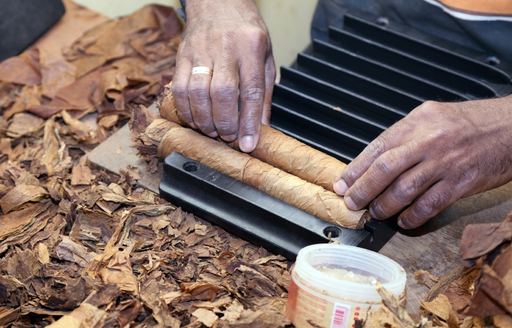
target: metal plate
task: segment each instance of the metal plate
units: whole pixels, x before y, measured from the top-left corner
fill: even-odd
[[[267,194],[176,153],[172,153],[165,159],[164,170],[164,176],[160,185],[160,193],[163,198],[209,221],[246,240],[280,254],[290,259],[294,259],[297,253],[302,247],[312,244],[332,241],[344,244],[360,246],[377,251],[392,237],[395,231],[394,222],[390,221],[385,222],[372,220],[361,230],[348,229],[330,224],[316,217],[272,197]]]

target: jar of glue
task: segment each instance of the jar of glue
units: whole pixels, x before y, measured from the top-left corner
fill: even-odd
[[[317,327],[346,328],[355,326],[357,320],[364,320],[370,310],[378,309],[381,305],[381,299],[376,286],[380,286],[390,293],[400,298],[404,297],[406,281],[406,274],[403,268],[393,260],[378,253],[357,247],[351,246],[331,244],[319,244],[305,247],[299,251],[292,273],[288,296],[287,315],[296,327]]]

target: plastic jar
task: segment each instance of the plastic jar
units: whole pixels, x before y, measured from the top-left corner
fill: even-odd
[[[287,314],[296,327],[320,327],[343,328],[353,327],[356,320],[364,320],[368,312],[381,306],[381,298],[377,290],[377,281],[389,292],[400,298],[404,296],[406,280],[406,274],[403,268],[393,260],[378,253],[357,247],[332,244],[319,244],[305,247],[299,251],[291,276],[292,280],[289,288]],[[357,282],[350,276],[335,276],[331,273],[326,273],[324,268],[346,270],[369,281]]]

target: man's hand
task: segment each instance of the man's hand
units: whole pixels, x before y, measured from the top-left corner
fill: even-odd
[[[275,68],[268,31],[252,0],[232,0],[228,1],[206,0],[187,0],[187,14],[188,20],[183,39],[178,52],[176,69],[172,90],[181,119],[192,127],[200,130],[210,137],[220,137],[228,143],[238,139],[240,148],[243,152],[251,152],[258,142],[261,124],[269,122],[272,90],[275,78]],[[213,72],[212,76],[205,74],[191,74],[192,67],[205,66],[211,68]]]
[[[452,103],[427,102],[417,108],[402,120],[391,127],[370,144],[345,170],[334,186],[337,193],[345,196],[345,202],[350,209],[357,210],[369,206],[372,216],[379,219],[388,218],[406,208],[399,217],[399,225],[406,229],[418,227],[461,198],[500,186],[512,179],[512,95],[504,98],[498,99]]]

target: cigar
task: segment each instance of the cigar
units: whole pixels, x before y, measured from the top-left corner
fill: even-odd
[[[365,210],[355,211],[349,210],[346,206],[343,199],[333,192],[284,171],[249,155],[238,151],[221,142],[203,135],[191,129],[170,122],[164,123],[162,119],[157,119],[146,129],[146,134],[151,135],[151,139],[157,142],[157,138],[162,134],[164,125],[169,128],[158,145],[158,155],[163,158],[175,150],[183,155],[268,194],[282,201],[305,211],[327,222],[352,229],[359,229],[363,227],[365,221],[369,219],[369,215]]]
[[[320,186],[326,189],[334,192],[333,185],[337,177],[339,177],[347,165],[335,158],[313,148],[269,126],[263,125],[261,129],[259,142],[251,155],[260,160],[309,182]],[[175,104],[171,89],[172,85],[170,83],[165,89],[160,104],[160,111],[161,117],[183,126],[187,125],[181,120]],[[238,149],[238,143],[231,143],[230,146]]]

